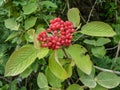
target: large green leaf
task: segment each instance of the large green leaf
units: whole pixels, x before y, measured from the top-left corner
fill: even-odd
[[[86,74],[81,71],[82,70],[77,69],[79,77],[80,77],[80,81],[86,86],[90,88],[95,88],[96,84],[97,85],[95,80],[94,77],[95,73],[95,69],[93,67],[91,74],[89,75]]]
[[[75,27],[76,27],[80,24],[80,20],[79,9],[77,8],[71,8],[73,9],[69,9],[67,14],[68,20],[72,22],[74,26]]]
[[[40,59],[47,55],[48,51],[48,50],[44,52],[44,50],[40,49],[42,50],[38,49],[35,49],[33,45],[26,45],[17,50],[13,52],[8,61],[6,64],[5,71],[5,76],[13,76],[17,75],[21,73],[33,63],[38,56],[39,58]]]
[[[58,59],[58,57],[56,51],[50,55],[49,62],[49,67],[52,73],[57,77],[62,80],[64,80],[68,78],[69,76],[65,69],[64,69]]]
[[[112,37],[117,33],[115,33],[110,25],[106,23],[98,21],[95,21],[88,23],[84,25],[81,29],[81,33],[92,36],[97,36],[108,37]]]
[[[116,75],[113,73],[105,72],[101,72],[101,74],[100,72],[96,78],[97,83],[102,86],[106,88],[113,88],[119,85],[120,81],[120,78]]]
[[[38,75],[37,79],[37,83],[40,89],[41,88],[47,88],[48,87],[48,83],[47,78],[44,74],[40,72]]]
[[[45,71],[45,74],[47,78],[49,84],[53,87],[61,87],[62,80],[61,80],[54,75],[50,70],[48,66]]]
[[[30,14],[36,11],[37,7],[37,6],[36,2],[32,2],[34,3],[29,3],[26,5],[22,7],[24,8],[22,8],[24,12],[24,14]]]
[[[83,46],[76,44],[72,45],[67,49],[68,52],[71,56],[78,68],[80,68],[84,73],[89,74],[91,73],[92,69],[92,63],[90,59],[90,57],[87,53],[87,51]]]
[[[66,90],[84,90],[82,87],[77,84],[73,84],[69,86]]]
[[[10,18],[5,20],[5,24],[6,28],[10,29],[11,30],[18,30],[19,29],[19,25],[17,23],[14,18]]]
[[[13,52],[8,61],[6,64],[5,71],[5,76],[14,76],[21,73],[29,66],[33,63],[36,57],[36,49],[31,45],[26,45],[17,50]]]
[[[38,17],[31,17],[26,20],[25,21],[25,29],[27,30],[35,25],[37,18]]]

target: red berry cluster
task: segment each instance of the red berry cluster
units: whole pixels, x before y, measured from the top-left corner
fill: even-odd
[[[72,35],[75,30],[74,31],[73,24],[71,22],[67,21],[64,22],[64,21],[59,18],[56,18],[52,20],[51,19],[50,24],[48,29],[43,31],[38,34],[38,39],[41,43],[41,47],[48,47],[50,49],[54,49],[52,50],[58,49],[62,46],[65,47],[63,46],[67,47],[70,46],[72,38]]]

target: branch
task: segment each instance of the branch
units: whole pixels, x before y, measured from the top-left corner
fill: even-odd
[[[97,2],[97,0],[93,3],[95,4],[93,5],[88,17],[87,24],[89,22],[93,11]]]
[[[96,69],[106,72],[114,73],[118,75],[120,75],[120,72],[118,71],[114,71],[109,69],[105,69],[97,66],[94,66]]]
[[[2,76],[0,76],[0,79],[2,79],[8,82],[9,83],[11,83],[11,81],[6,78]]]

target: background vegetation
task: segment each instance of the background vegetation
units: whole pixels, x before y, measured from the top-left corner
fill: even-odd
[[[119,54],[120,48],[120,0],[0,0],[0,90],[67,90],[111,90],[119,90],[120,88],[119,83],[120,85],[120,58]],[[59,68],[59,64],[54,61],[54,59],[53,52],[46,49],[41,49],[41,50],[33,48],[33,44],[36,48],[38,43],[36,39],[39,32],[45,29],[49,26],[49,21],[55,17],[59,17],[65,21],[67,20],[72,21],[76,30],[73,36],[72,44],[70,48],[66,49],[67,53],[71,56],[73,60],[67,61],[62,59],[60,63],[63,66]],[[64,59],[65,55],[59,51],[59,58]],[[66,78],[64,75],[64,69],[69,74]],[[50,68],[56,64],[56,71]],[[90,60],[89,59],[86,63],[86,58],[87,54],[89,56]],[[81,59],[77,59],[82,58],[83,63],[77,64]],[[79,54],[85,54],[81,58],[79,55]],[[48,62],[52,62],[51,66]],[[82,47],[84,49],[79,49]],[[38,53],[37,55],[33,53]],[[53,62],[49,60],[53,60]]]

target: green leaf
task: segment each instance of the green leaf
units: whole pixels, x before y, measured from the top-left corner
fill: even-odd
[[[56,9],[57,7],[58,6],[50,1],[42,1],[41,0],[40,5],[45,6],[46,6],[47,9],[52,8]]]
[[[87,53],[87,51],[83,46],[76,44],[72,45],[67,49],[68,52],[71,56],[78,68],[82,70],[84,73],[89,74],[91,73],[92,69],[92,63],[90,59],[90,57]]]
[[[69,86],[66,90],[85,90],[77,84],[73,84]]]
[[[31,74],[32,70],[33,71],[31,67],[29,67],[19,75],[21,76],[19,77],[26,78]]]
[[[31,17],[26,20],[25,21],[25,29],[27,30],[35,25],[37,18],[38,17]]]
[[[6,84],[4,86],[3,85],[1,90],[8,90],[9,86],[10,85]]]
[[[80,24],[80,20],[79,9],[77,8],[71,8],[73,9],[69,9],[67,14],[68,20],[72,22],[74,26],[75,27],[76,27]]]
[[[106,88],[114,88],[119,85],[120,82],[120,78],[118,76],[113,73],[105,72],[101,72],[101,74],[100,72],[96,78],[97,83],[102,86]]]
[[[0,83],[0,87],[4,85],[3,84],[1,80]]]
[[[44,57],[49,53],[49,49],[47,48],[39,48],[41,49],[37,49],[37,57],[40,59]]]
[[[77,69],[79,77],[80,77],[80,81],[86,86],[90,88],[95,88],[96,84],[97,86],[95,79],[94,81],[95,69],[93,67],[91,74],[89,75],[86,74],[81,71],[82,70]]]
[[[37,57],[37,53],[35,48],[31,45],[26,45],[17,50],[13,52],[6,64],[5,71],[5,76],[13,76],[17,75],[21,73],[34,62],[36,57]]]
[[[37,79],[37,83],[39,87],[40,88],[47,88],[48,86],[48,82],[46,76],[42,73],[40,72],[38,75]]]
[[[49,84],[53,87],[61,87],[62,80],[61,80],[54,75],[50,70],[48,66],[45,71],[45,74],[47,78]]]
[[[10,29],[11,30],[18,30],[19,29],[19,25],[17,23],[14,18],[10,18],[5,20],[5,24],[6,28]]]
[[[98,40],[96,42],[96,46],[102,46],[112,41],[108,38],[98,38]]]
[[[108,38],[98,38],[98,40],[92,40],[86,39],[85,38],[84,43],[95,46],[102,46],[110,42],[111,40]]]
[[[8,41],[20,35],[20,32],[12,32],[7,38],[5,41]]]
[[[88,23],[84,25],[81,29],[81,33],[92,36],[96,36],[107,37],[112,37],[117,33],[115,33],[110,25],[106,23],[98,21],[95,21]]]
[[[27,5],[23,6],[23,8],[22,8],[24,12],[24,14],[28,14],[27,15],[32,13],[36,11],[37,10],[37,6],[36,2],[32,3],[28,3]]]
[[[101,57],[105,56],[106,52],[106,50],[104,46],[99,46],[101,47],[93,47],[91,50],[93,55],[97,57]]]
[[[96,46],[96,41],[94,40],[85,39],[84,42],[85,43],[91,45]]]
[[[41,88],[38,90],[50,90],[49,87],[44,87],[46,88]]]
[[[0,7],[3,5],[4,1],[5,0],[0,0]]]
[[[98,85],[94,88],[89,89],[92,90],[108,90],[108,89],[103,87],[99,85]]]
[[[16,90],[17,88],[16,83],[17,85],[17,80],[15,80],[11,82],[10,85],[10,89],[12,90]]]
[[[50,55],[49,62],[49,67],[52,73],[57,77],[62,80],[64,80],[68,78],[69,76],[65,69],[64,69],[58,59],[58,57],[56,51],[54,52]]]

